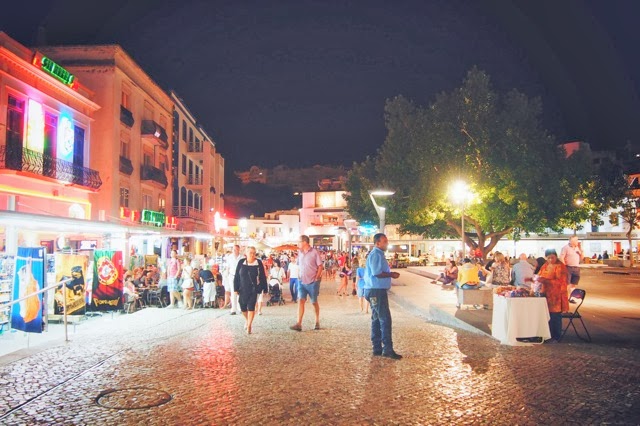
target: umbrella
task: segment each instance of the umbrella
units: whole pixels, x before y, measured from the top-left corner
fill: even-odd
[[[296,251],[299,249],[297,245],[293,244],[284,244],[273,248],[274,251]]]

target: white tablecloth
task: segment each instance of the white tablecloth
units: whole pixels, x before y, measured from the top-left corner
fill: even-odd
[[[496,295],[493,296],[492,336],[497,339],[503,344],[514,345],[520,345],[524,343],[518,342],[515,338],[536,337],[541,337],[546,340],[551,337],[549,326],[548,322],[550,318],[546,298],[531,297],[519,298],[508,298]]]

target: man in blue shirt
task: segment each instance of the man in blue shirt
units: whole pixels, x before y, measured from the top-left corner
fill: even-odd
[[[388,300],[388,291],[391,286],[391,278],[397,279],[400,274],[396,272],[391,272],[389,265],[385,257],[385,252],[388,246],[388,240],[385,234],[379,233],[374,236],[374,247],[367,258],[364,277],[364,294],[371,307],[372,313],[371,338],[374,356],[382,356],[398,360],[403,357],[396,353],[393,348],[392,337],[392,322]]]

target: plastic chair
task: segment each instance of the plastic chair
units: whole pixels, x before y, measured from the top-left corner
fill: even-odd
[[[582,316],[579,312],[579,310],[584,301],[586,294],[585,290],[576,288],[572,292],[569,299],[574,301],[577,304],[574,312],[562,313],[562,318],[565,319],[565,318],[569,320],[568,324],[564,329],[562,334],[559,340],[563,338],[570,326],[573,327],[575,333],[577,337],[586,342],[591,342],[592,340],[590,335],[583,320]],[[583,337],[578,331],[574,323],[574,320],[578,320],[580,321],[585,332],[587,337]]]

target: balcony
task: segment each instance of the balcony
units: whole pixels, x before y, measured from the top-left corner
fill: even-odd
[[[203,220],[203,212],[192,207],[173,207],[172,212],[172,216],[180,218],[191,218],[197,220]]]
[[[202,186],[203,184],[203,175],[199,174],[200,175],[193,175],[193,174],[187,176],[187,180],[186,184],[189,186]]]
[[[187,151],[190,153],[194,153],[198,154],[203,152],[203,147],[204,145],[202,141],[198,142],[191,142],[187,144]]]
[[[120,156],[119,159],[119,171],[124,174],[128,175],[132,174],[134,169],[130,159],[126,158],[127,157]]]
[[[142,120],[141,127],[141,133],[142,137],[150,137],[154,143],[159,145],[166,149],[168,146],[168,136],[165,129],[153,120]]]
[[[121,104],[120,109],[120,121],[127,126],[131,128],[133,125],[135,121],[132,112],[123,106]]]
[[[166,188],[168,185],[168,181],[166,175],[162,170],[152,166],[148,165],[141,165],[141,180],[146,181],[151,181],[159,184],[162,188]]]
[[[95,191],[99,189],[102,183],[101,179],[97,171],[74,164],[71,162],[66,161],[25,148],[14,148],[6,146],[0,146],[0,169],[12,170],[24,172],[53,179],[67,183],[87,188]]]

